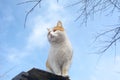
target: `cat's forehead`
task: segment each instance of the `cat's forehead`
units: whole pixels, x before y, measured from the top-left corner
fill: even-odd
[[[62,25],[62,22],[60,21],[58,21],[56,26],[48,29],[48,31],[54,31],[59,30],[60,31],[64,31],[64,29]]]
[[[57,30],[64,31],[64,28],[62,27],[54,27],[53,30]]]

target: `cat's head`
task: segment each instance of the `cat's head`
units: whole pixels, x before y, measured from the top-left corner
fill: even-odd
[[[65,40],[66,36],[65,30],[64,29],[62,25],[62,22],[60,21],[58,21],[56,26],[52,28],[48,29],[48,35],[47,36],[50,43],[59,43]]]

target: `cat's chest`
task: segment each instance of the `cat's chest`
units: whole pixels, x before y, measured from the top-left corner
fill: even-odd
[[[65,55],[72,52],[72,48],[70,44],[68,43],[63,43],[63,44],[55,46],[51,46],[49,54],[54,57],[54,56]]]
[[[50,50],[50,55],[54,55],[54,56],[59,54],[63,51],[64,47],[65,46],[58,46],[54,47],[51,47]]]

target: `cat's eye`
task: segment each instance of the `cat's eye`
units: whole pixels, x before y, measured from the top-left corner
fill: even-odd
[[[56,30],[53,30],[54,33]]]

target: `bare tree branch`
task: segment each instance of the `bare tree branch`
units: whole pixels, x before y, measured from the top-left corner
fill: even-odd
[[[104,32],[100,34],[96,37],[95,41],[100,37],[102,37],[107,34],[110,33],[112,33],[112,36],[110,40],[104,41],[108,43],[109,44],[105,44],[105,46],[101,49],[100,53],[104,53],[105,52],[112,46],[113,46],[114,43],[115,45],[114,46],[116,47],[116,43],[117,43],[119,39],[120,41],[120,27],[115,27],[117,28],[114,28],[110,30]]]
[[[107,34],[108,33],[118,30],[119,30],[120,27],[116,27],[118,28],[114,28],[104,32],[99,34],[96,36],[95,41],[100,37]],[[119,33],[115,34],[114,36],[118,34]]]
[[[21,5],[22,4],[34,2],[39,2],[34,0],[33,0],[31,1],[27,1],[19,3],[16,5]]]
[[[71,7],[79,4],[84,1],[79,1],[77,2],[76,2],[65,7]]]
[[[116,10],[114,9],[120,10],[120,0],[77,0],[79,1],[67,6],[68,7],[75,6],[75,5],[79,7],[80,9],[79,10],[79,14],[78,12],[79,16],[74,20],[76,21],[80,19],[82,22],[83,23],[85,23],[86,24],[88,19],[91,18],[89,17],[95,14],[97,14],[97,12],[99,12],[103,13],[104,11],[104,13],[108,11],[110,11],[109,15],[110,14],[112,13]]]
[[[26,22],[29,14],[35,9],[37,5],[39,5],[42,0],[39,0],[27,13],[25,17],[24,28],[26,27]]]
[[[40,6],[40,4],[42,0],[36,0],[34,1],[27,1],[19,3],[16,5],[26,4],[24,3],[36,2],[34,6],[26,13],[25,18],[24,25],[24,29],[26,26],[26,22],[29,15],[39,4]]]
[[[113,5],[115,6],[114,7],[118,9],[119,10],[120,10],[120,6],[116,6],[118,5],[116,4],[120,2],[117,0],[112,0],[114,1],[110,0],[108,1]],[[115,2],[116,3],[114,3],[114,2]]]
[[[117,38],[112,40],[101,52],[102,53],[106,52],[115,42],[116,44],[116,41],[120,39],[120,37]]]

